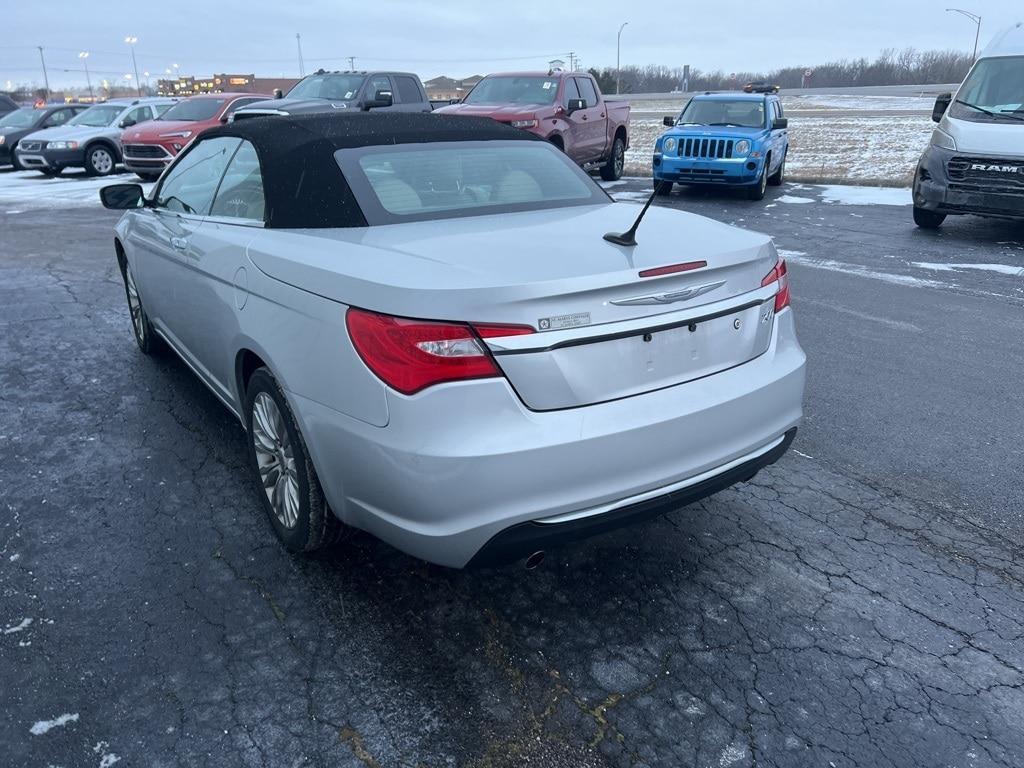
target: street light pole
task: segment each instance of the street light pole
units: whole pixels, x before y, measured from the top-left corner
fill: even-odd
[[[624,28],[630,22],[624,22],[619,28],[617,36],[617,47],[616,70],[616,95],[620,94],[620,80],[621,82],[620,68],[621,35]]]
[[[90,100],[95,100],[93,89],[91,83],[91,79],[88,67],[87,60],[89,56],[89,52],[83,51],[78,54],[78,57],[82,60],[86,75],[90,98]]]
[[[977,52],[980,33],[980,29],[982,20],[982,16],[957,8],[947,8],[946,12],[955,12],[968,18],[976,24],[976,34],[972,59],[972,61],[977,60]]]
[[[299,71],[300,77],[304,77],[304,64],[301,46],[301,37],[299,33],[296,33],[295,37],[297,42],[298,57]]]
[[[141,83],[138,74],[135,53],[135,45],[137,42],[137,37],[133,36],[125,36],[125,41],[130,47],[133,66],[134,78],[137,89],[137,95],[141,97],[142,96],[141,87]]]
[[[42,46],[37,46],[41,61],[44,76],[45,92],[45,96],[46,100],[49,100],[50,90],[47,71]]]

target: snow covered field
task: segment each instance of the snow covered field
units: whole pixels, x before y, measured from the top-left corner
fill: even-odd
[[[909,186],[918,158],[930,139],[933,126],[929,115],[934,98],[923,96],[814,95],[782,97],[789,121],[791,147],[787,167],[789,178],[796,180]],[[664,116],[678,114],[684,103],[680,100],[637,101],[631,112],[632,141],[626,157],[628,174],[649,175],[654,142],[665,129],[661,121]]]

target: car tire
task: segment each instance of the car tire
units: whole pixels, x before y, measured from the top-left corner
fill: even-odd
[[[114,172],[116,167],[117,159],[113,150],[108,146],[104,144],[94,144],[86,148],[85,155],[85,168],[88,175],[93,176],[107,176]]]
[[[946,218],[946,214],[921,208],[914,206],[913,211],[913,216],[915,224],[920,228],[934,230],[939,228]]]
[[[748,199],[754,201],[760,201],[764,199],[766,191],[768,178],[767,176],[768,162],[767,160],[760,174],[757,183],[750,185],[746,188],[746,194]]]
[[[624,166],[625,141],[620,137],[616,137],[614,141],[610,156],[608,162],[603,165],[600,170],[601,178],[606,181],[617,181],[622,177]]]
[[[159,178],[161,174],[152,174],[137,172],[136,175],[142,182],[147,183],[151,183],[156,182]]]
[[[164,342],[154,331],[140,298],[131,268],[126,259],[121,259],[121,270],[133,333],[135,339],[140,350],[145,354],[151,356],[161,354],[165,349]]]
[[[321,486],[295,419],[279,385],[268,369],[262,366],[252,374],[246,389],[246,425],[248,437],[250,463],[264,509],[279,539],[291,552],[309,552],[336,542],[345,528],[327,505]],[[283,464],[286,472],[280,471]]]
[[[657,179],[654,179],[653,185],[655,193],[659,196],[669,196],[672,191],[674,183],[670,181],[666,181]]]
[[[51,178],[55,178],[61,175],[64,169],[62,168],[52,168],[43,168],[39,169],[41,174],[46,177]]]
[[[784,182],[786,159],[787,159],[788,151],[784,156],[782,161],[777,171],[769,177],[768,184],[775,186],[781,186]]]

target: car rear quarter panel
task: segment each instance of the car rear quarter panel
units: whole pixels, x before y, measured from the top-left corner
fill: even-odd
[[[286,390],[369,424],[380,427],[389,423],[384,385],[368,370],[350,342],[345,325],[346,305],[293,286],[265,274],[252,260],[253,254],[280,241],[280,234],[265,232],[248,247],[248,297],[244,310],[238,312],[241,319],[233,354],[243,349],[252,349],[266,362]]]

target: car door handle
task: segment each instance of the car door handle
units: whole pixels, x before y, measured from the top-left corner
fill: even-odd
[[[170,241],[173,248],[180,250],[184,250],[187,248],[188,242],[186,238],[182,237],[172,237]]]

